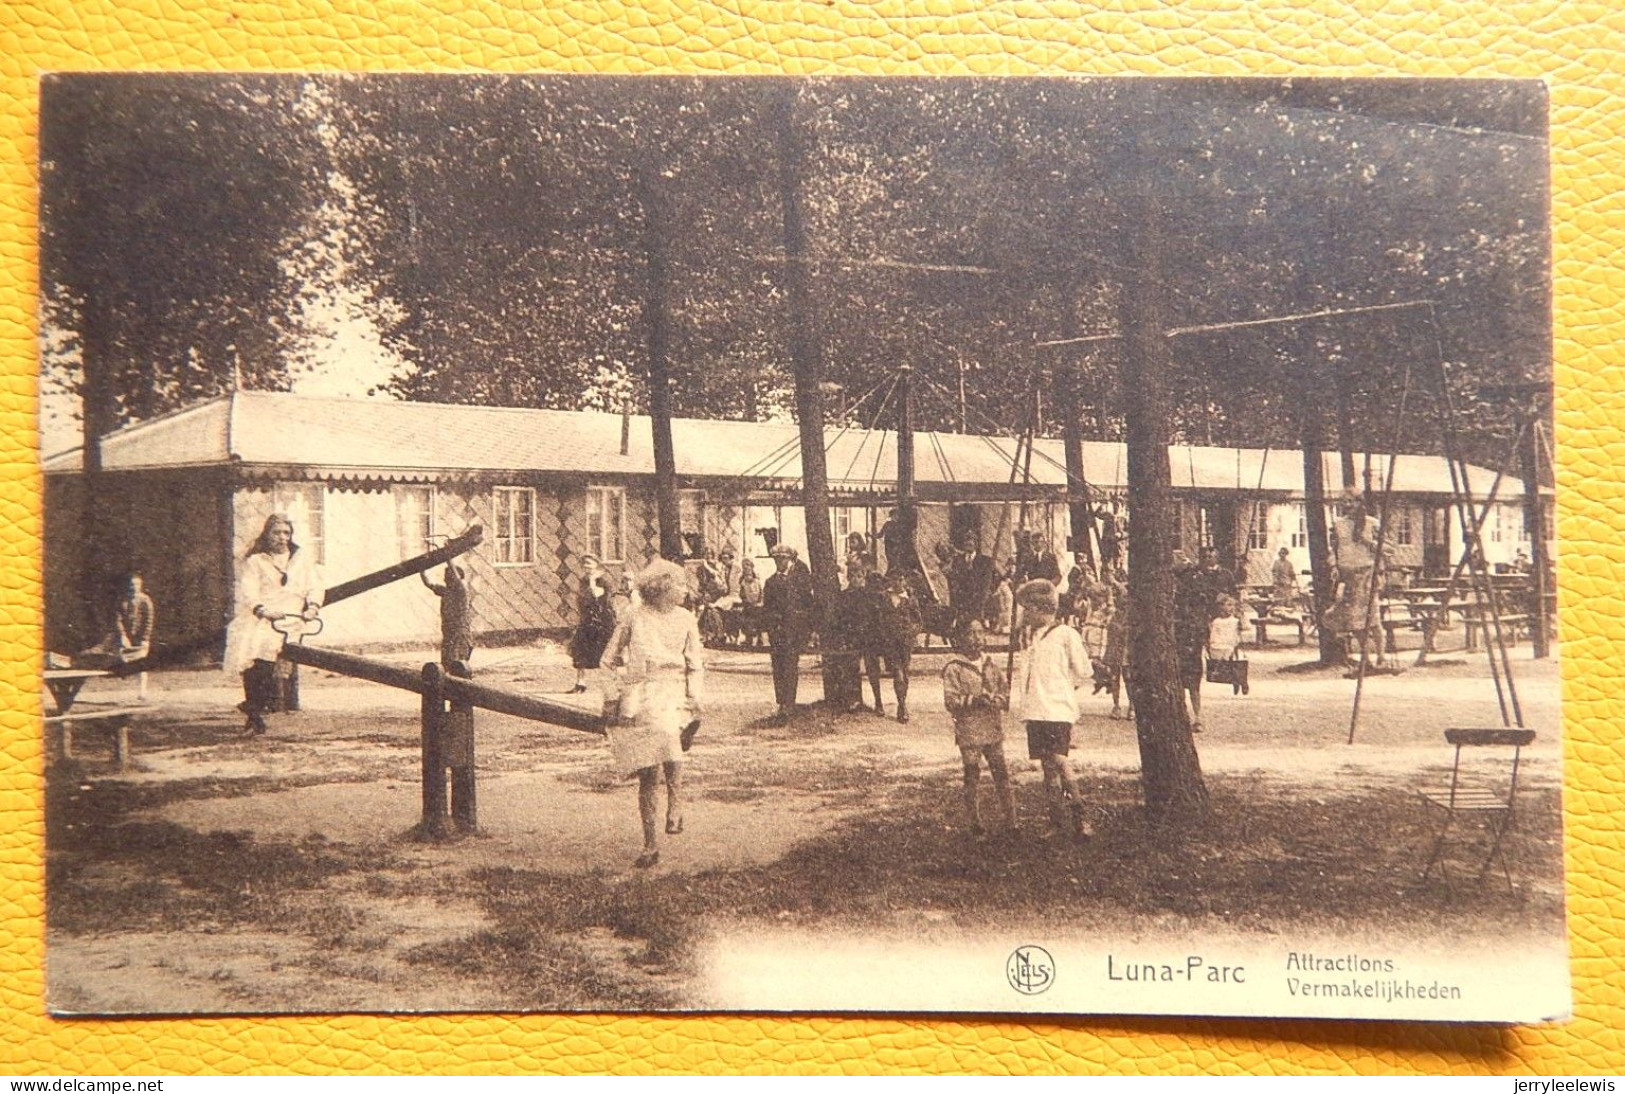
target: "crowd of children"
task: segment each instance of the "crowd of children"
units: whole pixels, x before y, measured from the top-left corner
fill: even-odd
[[[980,838],[992,827],[1010,833],[1018,826],[1015,794],[1004,751],[1006,724],[1021,726],[1029,758],[1041,767],[1045,807],[1051,833],[1080,840],[1093,836],[1090,812],[1070,759],[1074,725],[1082,718],[1082,696],[1108,694],[1112,720],[1133,719],[1132,683],[1128,668],[1129,623],[1127,578],[1120,565],[1107,566],[1099,577],[1081,561],[1064,586],[1048,577],[1025,580],[1010,595],[1013,604],[1000,615],[1017,620],[1011,671],[985,651],[986,621],[972,617],[956,628],[953,655],[942,668],[943,697],[962,765],[962,808],[966,830]],[[880,667],[891,675],[897,720],[907,723],[913,643],[922,626],[921,610],[904,575],[882,575],[850,561],[850,577],[838,615],[850,631],[877,713],[885,713]],[[1193,680],[1186,680],[1193,730],[1200,731],[1200,679],[1218,663],[1240,663],[1245,688],[1245,662],[1240,657],[1243,623],[1241,603],[1232,595],[1210,595],[1201,566],[1181,573],[1181,673],[1187,676],[1184,632],[1201,623]],[[646,844],[638,865],[654,863],[656,765],[637,764]],[[682,831],[677,792],[678,753],[662,754],[668,788],[668,834]],[[670,705],[692,720],[697,671],[691,667],[685,708],[674,683]],[[986,766],[997,802],[993,826],[984,821],[981,774]],[[623,707],[611,737],[625,737],[631,724]],[[681,718],[668,716],[661,740],[671,737]],[[794,552],[786,549],[776,563],[795,563]],[[689,645],[697,651],[700,642],[684,630]]]
[[[1071,760],[1072,728],[1081,716],[1079,690],[1092,684],[1093,694],[1110,693],[1112,719],[1133,718],[1132,699],[1125,672],[1127,644],[1126,581],[1120,570],[1111,567],[1102,581],[1085,570],[1074,570],[1064,602],[1053,582],[1040,579],[1026,582],[1013,594],[1027,640],[1010,680],[984,651],[982,627],[967,627],[956,640],[956,653],[943,670],[944,700],[962,757],[964,814],[968,830],[979,836],[985,831],[978,797],[981,766],[985,762],[997,792],[1003,826],[1013,830],[1016,824],[1014,798],[1003,750],[1005,712],[1024,727],[1029,757],[1041,764],[1050,829],[1086,839],[1093,833]],[[1238,675],[1237,691],[1246,691],[1245,661],[1241,657],[1242,607],[1233,595],[1215,597],[1201,655],[1205,666]],[[1200,690],[1191,688],[1193,729],[1200,731]]]

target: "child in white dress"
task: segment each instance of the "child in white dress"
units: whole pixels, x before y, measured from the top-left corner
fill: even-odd
[[[656,829],[657,790],[663,772],[667,799],[665,833],[675,835],[683,831],[680,797],[684,734],[697,727],[703,678],[703,646],[694,614],[680,606],[687,587],[686,574],[674,564],[659,559],[638,575],[637,588],[641,601],[615,631],[606,651],[604,664],[621,664],[621,697],[618,711],[607,731],[617,774],[639,779],[639,807],[645,848],[634,864],[644,869],[659,862]]]

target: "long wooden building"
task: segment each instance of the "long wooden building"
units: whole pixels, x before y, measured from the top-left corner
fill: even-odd
[[[562,632],[573,625],[583,554],[595,554],[613,570],[642,566],[658,546],[650,422],[646,417],[240,392],[125,428],[102,440],[106,486],[96,513],[87,512],[80,450],[45,459],[46,639],[57,649],[93,635],[85,612],[86,520],[99,521],[109,565],[141,571],[160,611],[161,643],[186,643],[220,630],[231,611],[236,567],[271,512],[290,515],[302,546],[313,551],[333,584],[414,555],[479,523],[486,541],[470,559],[485,642]],[[673,423],[684,539],[695,553],[729,547],[766,577],[771,540],[805,548],[796,425],[679,419]],[[969,537],[999,558],[1009,559],[1016,530],[1037,531],[1063,556],[1068,532],[1062,443],[1038,440],[1024,486],[1013,438],[920,432],[915,439],[920,554],[930,563],[936,546]],[[1181,548],[1210,545],[1264,583],[1278,548],[1286,547],[1301,570],[1309,568],[1301,452],[1183,446],[1170,449]],[[1389,537],[1399,565],[1438,573],[1459,557],[1462,540],[1447,463],[1437,456],[1404,455],[1395,464]],[[854,428],[827,433],[833,528],[839,543],[850,532],[873,533],[895,501],[896,436]],[[413,579],[369,593],[329,611],[323,643],[357,645],[422,642],[438,633],[437,601]],[[1529,547],[1518,479],[1503,479],[1483,534],[1488,561],[1504,564]],[[1084,475],[1095,498],[1127,508],[1125,454],[1121,443],[1085,442]],[[1475,466],[1467,484],[1475,498],[1488,497],[1496,476]],[[1341,483],[1337,453],[1323,455],[1328,484]],[[1387,458],[1373,456],[1374,482],[1386,479]]]

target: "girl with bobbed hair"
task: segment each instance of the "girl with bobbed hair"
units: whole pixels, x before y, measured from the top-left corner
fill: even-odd
[[[643,869],[659,862],[657,838],[657,792],[662,773],[666,789],[665,832],[670,835],[680,834],[684,827],[680,800],[682,759],[685,742],[698,726],[703,680],[703,646],[695,615],[681,606],[688,587],[686,571],[669,561],[655,560],[636,577],[640,602],[618,627],[607,648],[604,663],[621,665],[621,701],[608,733],[614,764],[621,777],[637,776],[644,849],[634,864]]]

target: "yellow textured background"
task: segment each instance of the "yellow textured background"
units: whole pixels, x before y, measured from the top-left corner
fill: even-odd
[[[1620,817],[1625,768],[1614,723],[1625,709],[1617,677],[1625,619],[1617,592],[1625,526],[1620,486],[1625,380],[1618,375],[1625,224],[1625,18],[1615,0],[1514,2],[1351,2],[940,0],[934,3],[730,0],[721,3],[491,0],[5,0],[0,3],[0,124],[9,153],[0,167],[0,553],[0,939],[0,1074],[778,1071],[1554,1073],[1625,1070]],[[37,75],[51,70],[313,70],[659,71],[946,74],[1396,75],[1542,77],[1552,86],[1557,358],[1567,751],[1568,864],[1576,1019],[1561,1026],[1524,1028],[1228,1021],[1072,1020],[1044,1023],[987,1020],[553,1017],[539,1016],[160,1021],[53,1021],[43,1014],[41,758],[37,717],[39,502],[34,435]]]

